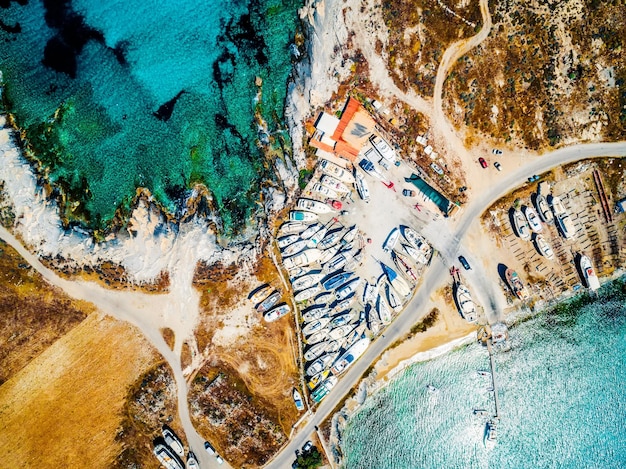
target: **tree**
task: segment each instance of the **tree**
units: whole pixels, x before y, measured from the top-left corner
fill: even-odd
[[[316,447],[312,447],[310,450],[302,453],[297,458],[295,467],[299,469],[316,469],[322,465],[322,456]]]

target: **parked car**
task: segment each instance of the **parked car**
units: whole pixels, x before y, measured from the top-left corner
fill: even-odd
[[[541,178],[540,177],[539,175],[534,175],[528,178],[528,182],[532,182],[536,181]]]
[[[215,450],[206,440],[204,444],[205,450],[206,450],[208,454],[213,455],[215,454]]]
[[[369,160],[365,158],[364,158],[359,162],[359,166],[365,171],[369,173],[375,170],[375,167],[373,163]]]
[[[216,458],[216,460],[220,465],[223,464],[224,461],[221,456],[217,455]]]
[[[303,452],[306,452],[310,450],[313,446],[313,445],[312,441],[308,440],[302,448]]]
[[[487,168],[488,164],[484,158],[480,157],[478,161],[483,168]]]
[[[459,188],[459,192],[461,193],[467,190],[467,187],[465,186],[463,186]]]
[[[494,165],[495,168],[499,171],[501,171],[501,164],[499,162],[495,162]]]
[[[407,189],[403,189],[402,194],[407,197],[414,197],[415,195],[415,191]]]
[[[459,256],[458,259],[466,271],[467,270],[471,270],[471,267],[468,262],[464,256]]]
[[[492,153],[496,155],[501,155],[502,153],[502,151],[498,149],[492,149]]]

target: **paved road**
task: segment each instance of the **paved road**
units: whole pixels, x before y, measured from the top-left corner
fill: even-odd
[[[626,142],[584,144],[560,149],[544,155],[492,185],[466,205],[460,217],[454,220],[442,220],[438,223],[446,225],[449,235],[444,237],[443,245],[439,246],[442,256],[434,258],[433,262],[423,277],[423,281],[417,293],[405,309],[379,338],[370,346],[366,352],[348,371],[320,405],[315,414],[310,417],[306,425],[294,436],[292,440],[266,467],[280,469],[290,467],[295,458],[295,451],[302,447],[316,427],[331,414],[338,402],[356,386],[365,372],[391,344],[405,335],[424,312],[423,307],[428,303],[431,292],[435,291],[447,277],[449,267],[455,260],[464,236],[473,224],[478,221],[480,216],[491,204],[517,187],[525,183],[528,177],[534,174],[539,174],[560,165],[586,158],[612,156],[626,157]]]

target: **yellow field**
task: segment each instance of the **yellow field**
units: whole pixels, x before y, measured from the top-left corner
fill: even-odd
[[[49,468],[72,467],[103,468],[111,466],[120,449],[114,440],[121,421],[121,414],[128,387],[157,360],[155,352],[136,329],[126,323],[96,314],[91,315],[56,342],[0,387],[0,454],[4,455],[2,466],[8,468],[22,468],[26,467]]]

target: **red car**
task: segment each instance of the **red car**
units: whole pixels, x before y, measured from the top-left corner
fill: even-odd
[[[478,161],[479,161],[479,162],[483,168],[487,168],[488,164],[484,158],[480,157]]]

